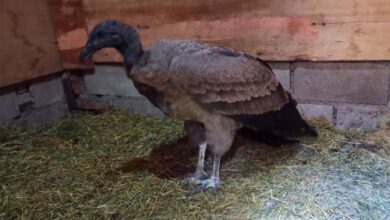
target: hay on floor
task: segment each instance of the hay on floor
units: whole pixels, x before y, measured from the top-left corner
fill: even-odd
[[[82,114],[73,115],[34,130],[29,130],[19,127],[8,127],[0,130],[0,219],[101,219],[143,219],[147,218],[180,219],[222,218],[241,219],[277,218],[282,219],[390,219],[390,143],[389,139],[390,125],[386,123],[375,133],[346,133],[338,131],[324,121],[314,121],[320,135],[318,139],[303,138],[302,143],[289,146],[273,147],[253,142],[241,137],[236,138],[233,152],[224,159],[221,169],[222,186],[218,195],[208,191],[187,197],[185,192],[190,186],[182,182],[186,174],[193,171],[197,153],[196,148],[189,146],[184,136],[182,123],[168,118],[155,118],[133,115],[119,111],[109,111],[100,115]],[[211,158],[207,158],[207,164],[210,169]]]

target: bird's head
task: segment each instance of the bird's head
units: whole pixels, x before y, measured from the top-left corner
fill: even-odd
[[[82,62],[87,59],[92,55],[99,50],[104,48],[111,47],[116,49],[123,54],[125,53],[125,49],[132,43],[139,44],[139,36],[137,32],[130,26],[121,22],[114,20],[106,20],[96,25],[90,33],[85,47],[81,52],[79,57]]]

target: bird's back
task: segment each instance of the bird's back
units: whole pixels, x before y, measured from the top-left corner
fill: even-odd
[[[159,40],[148,48],[145,52],[145,60],[144,64],[139,65],[134,68],[131,74],[135,80],[146,83],[155,88],[160,87],[159,91],[165,91],[170,88],[164,87],[169,80],[170,85],[181,89],[201,105],[212,112],[220,114],[232,115],[239,114],[259,114],[278,109],[288,101],[287,95],[281,86],[270,68],[261,61],[242,52],[205,43],[199,42],[180,40]]]
[[[223,51],[227,52],[230,51],[233,53],[241,53],[229,48],[224,48],[214,45],[202,42],[185,40],[162,39],[157,41],[144,51],[148,54],[150,61],[156,62],[160,61],[160,65],[161,64],[169,65],[173,58],[188,55],[200,56],[204,55],[209,54],[216,51]]]

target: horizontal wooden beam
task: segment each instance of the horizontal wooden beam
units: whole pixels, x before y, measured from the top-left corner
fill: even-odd
[[[80,62],[79,58],[79,54],[81,50],[84,46],[88,36],[86,21],[83,4],[82,0],[51,0],[51,7],[53,22],[58,44],[58,47],[61,58],[62,65],[63,69],[92,69],[92,61]]]
[[[390,0],[326,0],[305,0],[301,1],[289,0],[216,0],[212,1],[206,0],[163,0],[147,0],[143,1],[131,0],[84,0],[87,17],[87,22],[89,29],[104,19],[114,18],[133,25],[140,33],[145,47],[157,40],[164,38],[198,40],[204,41],[245,51],[267,60],[281,61],[300,60],[340,61],[345,60],[359,61],[366,60],[390,60],[390,46],[387,41],[390,37]],[[122,60],[114,50],[105,50],[95,55],[95,61],[102,62],[110,62]]]

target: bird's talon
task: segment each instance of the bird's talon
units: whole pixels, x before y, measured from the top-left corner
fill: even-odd
[[[203,180],[201,180],[197,183],[199,186],[198,188],[192,189],[188,191],[187,195],[191,195],[195,193],[201,192],[209,188],[213,188],[213,191],[215,195],[218,191],[220,183],[219,184],[219,179],[215,177],[211,177],[211,178]]]
[[[207,172],[203,171],[196,171],[195,173],[185,179],[185,182],[190,183],[196,184],[197,185],[201,185],[203,180],[207,179],[209,176],[209,174]]]
[[[203,171],[197,171],[196,173],[195,171],[194,177],[198,179],[199,180],[204,180],[208,178],[209,178],[209,174],[207,172]]]
[[[195,178],[197,177],[192,176],[192,177],[185,178],[183,182],[187,184],[189,183],[198,185],[202,183],[201,182],[202,180]]]

